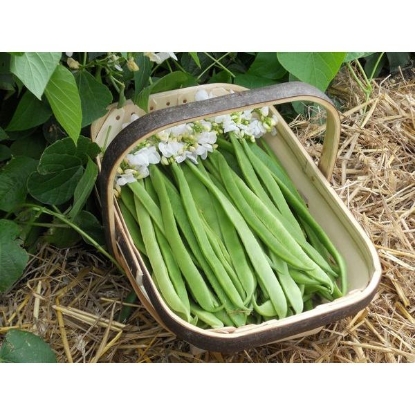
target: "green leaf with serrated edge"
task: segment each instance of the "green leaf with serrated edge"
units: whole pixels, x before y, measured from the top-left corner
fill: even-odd
[[[74,202],[73,206],[68,215],[71,219],[72,218],[76,217],[85,204],[92,191],[93,190],[98,173],[98,168],[96,164],[90,159],[89,159],[83,174],[76,187],[74,193]]]
[[[26,201],[27,189],[26,185],[28,177],[36,170],[37,165],[37,161],[31,158],[22,156],[11,159],[0,171],[0,210],[8,212],[13,212],[14,209]]]
[[[20,100],[18,105],[9,124],[6,129],[8,131],[23,131],[40,125],[47,121],[52,114],[50,107],[33,95],[30,91],[26,91]]]
[[[74,76],[78,87],[82,109],[82,127],[89,126],[92,122],[106,114],[108,105],[110,105],[113,99],[112,95],[107,86],[98,81],[87,71],[77,71]]]
[[[40,337],[30,332],[14,329],[8,331],[4,339],[4,341],[0,350],[0,362],[17,363],[56,363],[57,359],[55,353],[49,345]]]
[[[327,87],[338,72],[344,60],[346,53],[344,52],[278,52],[277,55],[279,61],[283,67],[301,81],[308,83],[316,87],[322,91],[326,91]]]
[[[70,71],[61,65],[59,65],[55,70],[50,79],[45,90],[45,94],[57,120],[67,133],[72,140],[77,141],[81,129],[82,119],[82,112],[80,95],[73,75]]]
[[[59,172],[55,172],[50,174],[39,174],[37,171],[31,174],[28,180],[28,190],[32,197],[44,204],[57,205],[63,204],[72,198],[78,182],[83,174],[83,170],[82,166],[70,167]]]
[[[60,52],[26,52],[20,55],[14,55],[11,57],[10,70],[26,87],[30,91],[40,100],[50,79],[59,64],[62,53]]]
[[[275,81],[272,80],[267,78],[260,77],[246,73],[247,74],[244,74],[236,75],[235,80],[235,84],[251,89],[266,86],[275,84]]]
[[[5,219],[0,219],[0,292],[5,292],[11,288],[15,282],[19,280],[28,262],[29,256],[25,250],[21,247],[21,243],[18,239],[20,231],[20,227],[13,222]]]
[[[274,80],[281,79],[287,72],[285,68],[281,64],[278,60],[276,52],[258,52],[253,62],[249,68],[246,74],[254,75],[262,78],[266,78]]]

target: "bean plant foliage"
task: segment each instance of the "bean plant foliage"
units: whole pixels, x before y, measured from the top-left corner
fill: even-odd
[[[146,111],[149,97],[152,93],[215,82],[233,83],[252,88],[293,80],[308,82],[325,91],[342,66],[348,63],[380,56],[372,53],[316,52],[230,52],[226,53],[206,52],[156,52],[73,52],[0,52],[0,296],[9,293],[21,279],[30,259],[44,243],[64,248],[80,244],[96,250],[113,260],[106,250],[102,226],[93,191],[98,172],[95,160],[101,149],[88,138],[91,123],[105,114],[109,105],[116,102],[121,107],[129,98]]]

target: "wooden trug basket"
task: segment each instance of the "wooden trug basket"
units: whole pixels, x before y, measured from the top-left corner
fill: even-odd
[[[180,338],[201,349],[223,352],[234,352],[316,332],[326,325],[356,313],[368,305],[374,296],[381,277],[380,260],[370,239],[332,188],[329,183],[336,159],[341,127],[338,113],[328,97],[319,90],[307,84],[299,82],[289,82],[268,87],[249,90],[236,85],[224,84],[210,84],[155,94],[150,97],[148,114],[129,101],[120,109],[115,104],[109,107],[107,115],[92,123],[91,138],[106,150],[97,160],[99,168],[98,192],[101,205],[108,246],[121,265],[141,302],[157,321]],[[168,308],[160,295],[131,238],[122,217],[113,188],[117,168],[128,153],[136,146],[137,142],[167,128],[184,123],[241,110],[257,108],[269,105],[278,118],[277,136],[264,136],[300,192],[307,202],[312,215],[325,231],[345,260],[347,269],[348,288],[345,296],[334,301],[319,305],[312,310],[278,320],[271,320],[258,325],[248,325],[238,328],[202,329],[184,321]],[[280,114],[273,105],[305,100],[319,105],[326,110],[326,129],[322,152],[318,165],[314,162]],[[207,100],[194,102],[196,91],[202,88],[216,97]],[[133,113],[139,115],[138,119],[122,130],[122,124],[129,122]]]

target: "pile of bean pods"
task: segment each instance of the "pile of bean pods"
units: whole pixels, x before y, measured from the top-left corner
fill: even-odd
[[[222,126],[214,140],[199,139],[199,146],[194,144],[170,157],[154,155],[153,143],[147,143],[129,161],[146,159],[144,163],[133,172],[124,166],[118,182],[119,204],[130,233],[152,276],[167,306],[182,319],[203,328],[239,327],[248,324],[258,324],[271,319],[280,319],[312,309],[317,305],[341,297],[346,291],[346,273],[344,260],[321,227],[313,218],[306,205],[275,155],[258,133],[256,137],[230,128],[226,131]],[[192,130],[212,133],[212,125],[193,125]],[[188,137],[190,132],[182,128],[181,137]],[[157,142],[165,146],[166,141],[159,138]],[[197,148],[201,157],[194,159]],[[181,157],[188,151],[189,157]]]

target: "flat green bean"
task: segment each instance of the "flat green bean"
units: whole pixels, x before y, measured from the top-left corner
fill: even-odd
[[[190,167],[194,173],[208,188],[217,199],[234,225],[237,231],[254,268],[258,276],[262,281],[267,290],[273,305],[279,317],[282,318],[286,316],[287,310],[287,303],[284,293],[273,272],[267,260],[265,255],[256,238],[240,213],[223,193],[214,185],[212,181],[195,166],[191,162],[185,161]]]
[[[153,225],[150,217],[146,210],[140,202],[136,199],[136,208],[137,216],[142,232],[143,239],[152,269],[156,284],[159,289],[161,294],[166,302],[172,310],[184,319],[189,322],[191,321],[190,310],[176,292],[173,284],[170,278],[168,270],[164,261],[163,256],[157,241]]]
[[[163,177],[157,166],[151,164],[150,169],[150,178],[159,198],[163,222],[166,229],[165,235],[173,251],[175,257],[192,294],[197,302],[207,311],[216,311],[220,305],[209,288],[206,284],[201,274],[192,259],[187,249],[183,243],[175,220],[174,215],[167,192]]]
[[[220,260],[217,257],[211,245],[204,229],[203,223],[200,217],[191,192],[182,169],[176,162],[171,165],[174,174],[178,183],[180,194],[191,225],[198,241],[200,247],[206,259],[211,267],[223,289],[231,300],[234,305],[242,310],[248,311],[247,310],[238,292]]]

